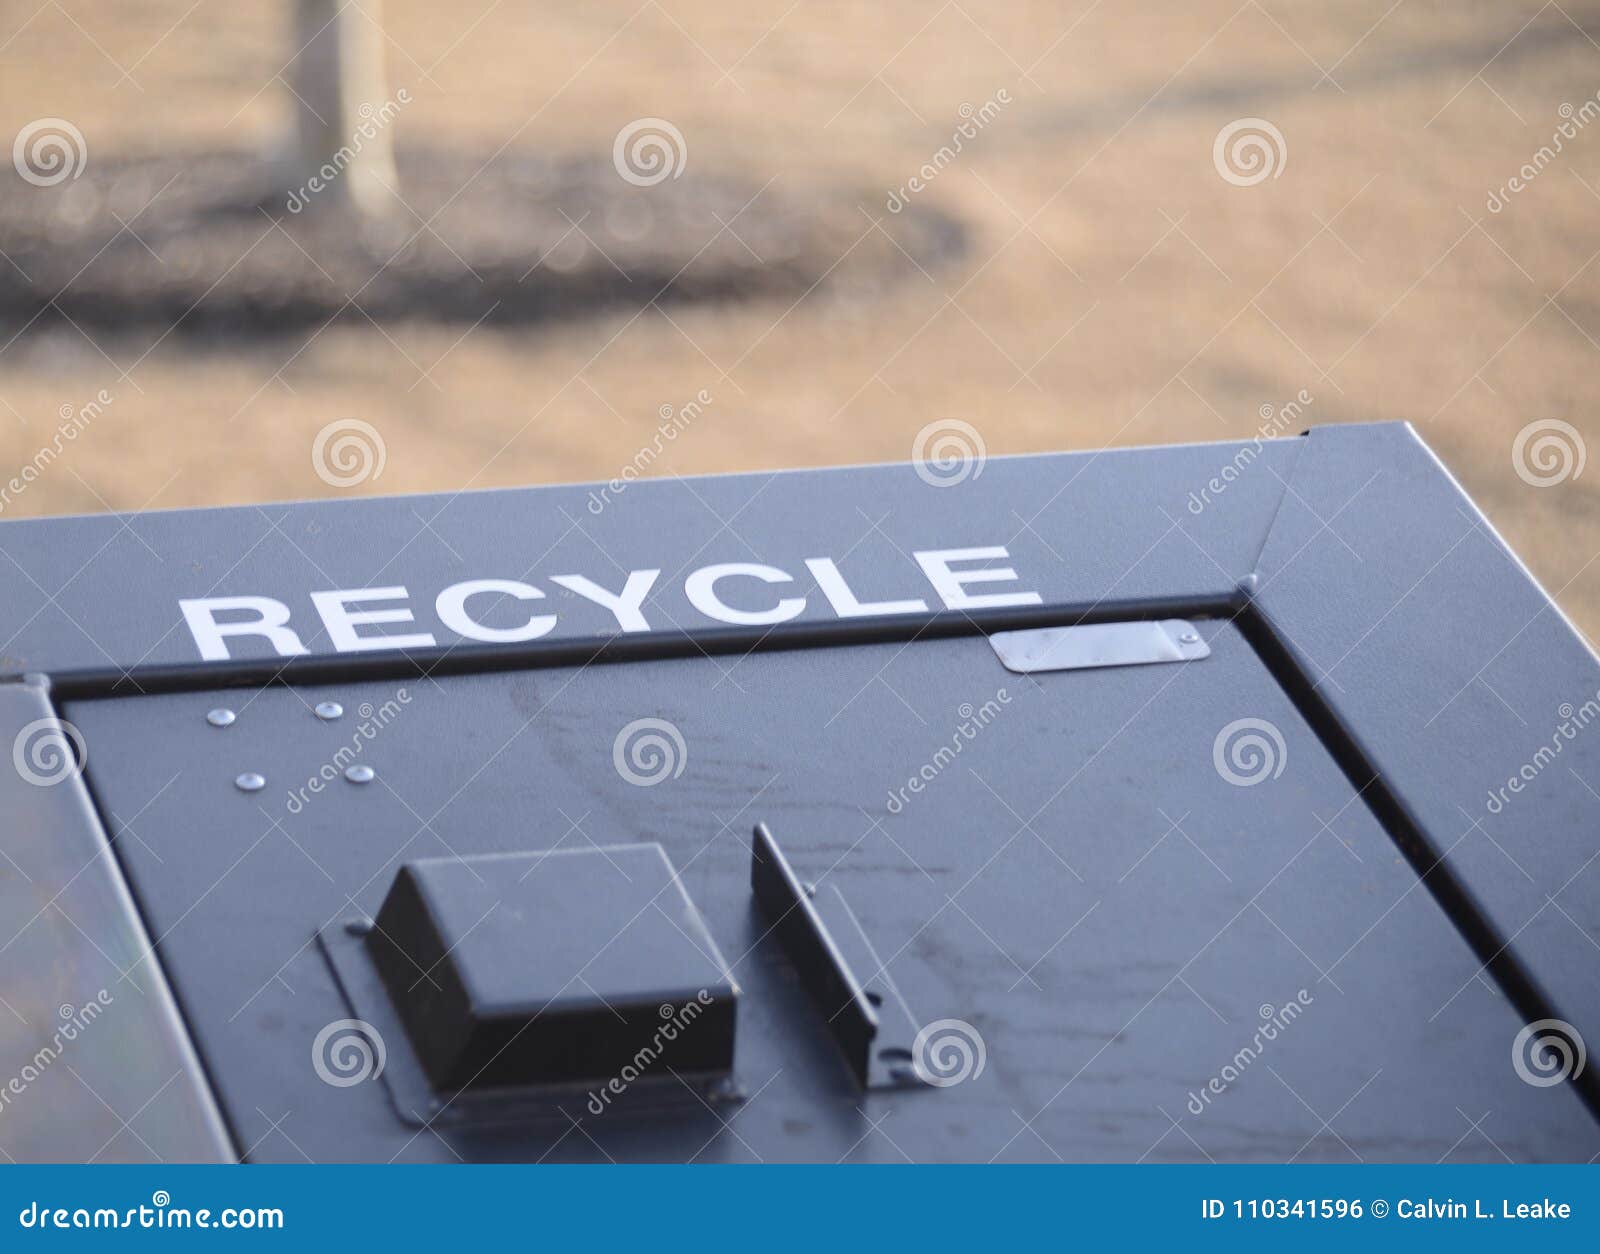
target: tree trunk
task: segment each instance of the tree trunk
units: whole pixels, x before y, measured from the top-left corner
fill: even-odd
[[[290,201],[335,200],[365,217],[387,216],[396,206],[397,183],[388,102],[381,0],[295,0],[293,48],[299,50],[288,72],[294,118]]]

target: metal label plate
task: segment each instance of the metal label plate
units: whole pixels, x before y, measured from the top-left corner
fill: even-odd
[[[1191,661],[1209,657],[1211,650],[1201,634],[1187,620],[1171,619],[1081,625],[994,633],[988,638],[1003,665],[1012,672],[1025,674],[1054,671]]]

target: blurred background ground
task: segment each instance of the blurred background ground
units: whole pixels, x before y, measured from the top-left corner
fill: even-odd
[[[649,468],[665,475],[910,458],[918,431],[944,417],[973,424],[990,454],[1251,437],[1264,408],[1310,394],[1300,425],[1403,418],[1416,424],[1582,628],[1600,633],[1600,465],[1541,489],[1517,474],[1512,443],[1528,424],[1559,418],[1595,442],[1591,381],[1600,362],[1600,125],[1583,128],[1497,213],[1487,203],[1600,88],[1600,4],[1410,0],[1153,4],[1057,3],[594,2],[388,0],[384,17],[390,89],[412,97],[393,123],[399,148],[468,164],[525,160],[603,168],[619,131],[637,118],[666,118],[682,133],[687,162],[673,194],[706,180],[753,190],[804,224],[807,204],[825,207],[829,229],[806,246],[831,251],[816,286],[673,302],[621,266],[618,304],[523,322],[439,320],[425,307],[238,331],[206,304],[161,322],[0,312],[0,471],[29,463],[62,419],[104,389],[114,401],[6,511],[6,517],[611,478],[657,440],[662,408],[712,398]],[[289,6],[271,0],[0,0],[0,139],[45,116],[70,120],[86,140],[85,187],[121,162],[266,152],[288,120]],[[974,109],[1009,98],[911,203],[957,228],[957,245],[903,258],[889,237],[908,221],[885,206]],[[382,474],[342,489],[316,475],[309,452],[319,430],[348,418],[373,424],[386,446]],[[1247,116],[1267,119],[1285,140],[1276,176],[1242,187],[1219,176],[1212,145],[1222,127]],[[116,247],[181,275],[186,262],[177,195],[134,207]],[[528,284],[595,261],[582,229],[529,260]],[[38,217],[39,189],[0,169],[0,219]]]

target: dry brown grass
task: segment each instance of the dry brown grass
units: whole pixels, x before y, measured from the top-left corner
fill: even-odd
[[[877,192],[871,212],[949,137],[963,102],[978,105],[1004,87],[1015,100],[922,198],[969,223],[970,256],[869,304],[825,290],[791,308],[758,305],[630,314],[542,330],[334,327],[302,344],[203,344],[176,334],[143,359],[113,337],[26,333],[0,351],[0,464],[19,465],[54,431],[58,406],[111,390],[109,415],[8,512],[31,514],[212,504],[328,494],[308,459],[313,433],[337,417],[376,423],[388,442],[387,471],[363,490],[394,492],[610,477],[653,437],[659,407],[709,390],[715,403],[656,465],[661,474],[906,458],[923,424],[950,415],[977,425],[991,453],[1243,437],[1257,429],[1259,407],[1310,392],[1310,421],[1413,420],[1584,628],[1600,631],[1598,468],[1557,488],[1532,489],[1512,473],[1511,440],[1527,422],[1559,417],[1598,435],[1586,391],[1600,361],[1600,303],[1593,272],[1600,208],[1600,126],[1584,134],[1499,216],[1484,201],[1552,135],[1561,106],[1600,92],[1600,6],[1592,4],[1248,1],[1242,5],[835,3],[436,3],[390,0],[391,74],[417,98],[401,119],[401,138],[491,153],[505,144],[553,154],[607,152],[620,125],[643,114],[670,118],[687,137],[691,163],[787,188],[846,184]],[[0,130],[49,114],[74,120],[95,154],[263,145],[285,116],[276,74],[287,54],[280,6],[183,0],[0,2]],[[1227,185],[1212,167],[1212,140],[1222,125],[1245,114],[1271,118],[1289,143],[1283,176],[1249,189]]]

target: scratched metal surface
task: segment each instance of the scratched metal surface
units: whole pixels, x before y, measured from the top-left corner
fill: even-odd
[[[409,681],[401,704],[395,682],[75,701],[65,711],[90,744],[88,775],[99,804],[138,833],[117,846],[241,1147],[254,1160],[991,1160],[1417,1160],[1588,1159],[1600,1146],[1600,1131],[1567,1085],[1532,1087],[1510,1065],[1520,1018],[1478,972],[1477,961],[1247,644],[1230,625],[1202,623],[1214,656],[1189,664],[1018,676],[1006,672],[982,637],[636,662]],[[398,864],[413,857],[566,847],[654,840],[666,847],[743,989],[736,1064],[744,1105],[647,1119],[571,1105],[571,1120],[498,1130],[404,1127],[376,1080],[335,1088],[318,1079],[311,1050],[319,1029],[350,1014],[312,937],[317,928],[377,906]],[[961,1019],[983,1040],[984,1069],[950,1088],[860,1095],[753,908],[748,887],[749,831],[758,819],[771,825],[801,876],[842,891],[918,1021]],[[682,736],[681,772],[645,787],[624,780],[613,759],[618,732],[644,717],[669,720]],[[1228,782],[1213,761],[1217,733],[1242,718],[1269,720],[1282,736],[1281,770],[1250,786]],[[287,799],[353,738],[363,705],[400,709],[360,749],[377,780]],[[1299,997],[1299,1015],[1240,1066],[1265,1018]],[[889,795],[960,740],[920,792],[891,807]],[[330,696],[347,707],[344,720],[319,722],[308,706]],[[218,731],[203,716],[219,703],[238,709],[236,724]],[[241,770],[262,771],[269,786],[249,795],[232,785]],[[956,729],[988,701],[993,712],[967,740]]]

